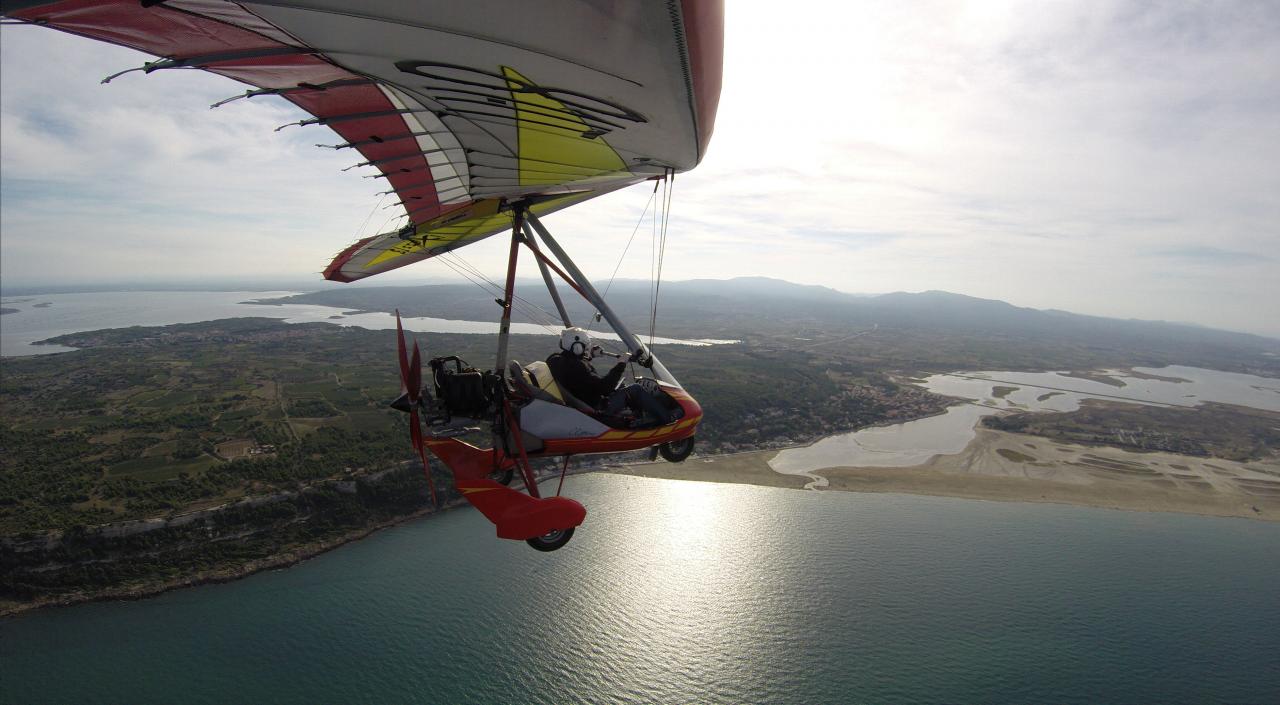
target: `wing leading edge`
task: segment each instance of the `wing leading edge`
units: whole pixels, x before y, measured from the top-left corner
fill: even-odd
[[[537,195],[535,212],[545,214],[660,174],[690,170],[700,161],[712,131],[720,85],[723,21],[723,0],[616,3],[551,0],[458,3],[397,0],[323,0],[231,3],[220,0],[65,0],[61,2],[3,2],[3,15],[161,56],[140,69],[148,73],[169,68],[200,68],[254,86],[244,97],[278,94],[315,117],[298,123],[326,125],[345,140],[334,148],[356,150],[386,181],[409,217],[406,227],[359,241],[337,256],[325,271],[326,279],[354,281],[464,246],[511,227],[505,202]]]

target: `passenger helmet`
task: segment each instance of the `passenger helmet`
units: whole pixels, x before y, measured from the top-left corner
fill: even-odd
[[[584,356],[588,353],[591,348],[592,342],[591,338],[587,331],[579,327],[571,327],[563,330],[560,339],[560,348],[575,355]]]

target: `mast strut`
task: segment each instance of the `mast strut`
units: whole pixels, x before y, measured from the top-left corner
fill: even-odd
[[[526,206],[522,203],[513,205],[513,224],[508,266],[502,303],[503,311],[500,325],[498,350],[495,371],[499,377],[505,377],[512,308],[513,306],[515,279],[522,229],[527,213]]]
[[[581,271],[535,215],[531,213],[523,213],[524,218],[537,234],[543,243],[559,261],[571,277],[571,281],[586,300],[597,309],[618,335],[631,353],[640,353],[639,357],[642,363],[651,368],[657,378],[672,385],[680,386],[678,382],[661,362],[625,324],[612,310]]]

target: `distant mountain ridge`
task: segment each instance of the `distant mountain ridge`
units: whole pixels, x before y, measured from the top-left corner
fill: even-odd
[[[1195,324],[1101,317],[1051,309],[1020,307],[1001,301],[936,290],[865,295],[849,294],[825,286],[800,284],[764,277],[743,277],[724,280],[704,279],[664,282],[659,289],[658,316],[665,324],[693,322],[683,318],[713,316],[717,328],[745,315],[739,324],[749,326],[757,316],[789,316],[831,322],[996,332],[1059,335],[1065,332],[1107,332],[1128,336],[1188,336],[1199,339],[1227,339],[1264,346],[1280,346],[1280,340],[1251,334],[1219,330]],[[390,286],[331,289],[290,297],[288,301],[366,310],[392,311],[398,308],[413,315],[486,320],[497,317],[498,307],[476,287],[463,284]],[[651,299],[650,282],[635,280],[616,280],[608,288],[608,303],[625,318],[648,318]],[[553,313],[554,307],[540,280],[521,280],[516,291],[519,298]],[[569,309],[585,312],[587,305],[562,286]],[[607,284],[598,282],[596,286],[603,291]]]

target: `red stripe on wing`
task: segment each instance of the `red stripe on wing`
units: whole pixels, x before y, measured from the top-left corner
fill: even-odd
[[[11,16],[167,58],[182,59],[253,50],[291,47],[278,38],[287,36],[247,10],[228,10],[215,19],[160,5],[144,9],[137,0],[66,0],[11,12]],[[300,53],[220,61],[209,65],[206,70],[260,88],[293,88],[302,84],[321,85],[334,81],[361,78],[317,54]],[[318,118],[391,111],[397,108],[379,87],[369,84],[288,93],[283,97]],[[430,179],[426,157],[414,155],[387,165],[388,180],[402,202],[413,205],[412,222],[421,223],[439,214],[439,199]],[[372,136],[388,137],[403,135],[411,130],[399,114],[337,122],[330,127],[348,142],[368,140]],[[416,147],[416,141],[403,140],[384,144],[372,143],[354,148],[369,161],[402,155]],[[230,23],[238,21],[257,27],[267,34]]]

